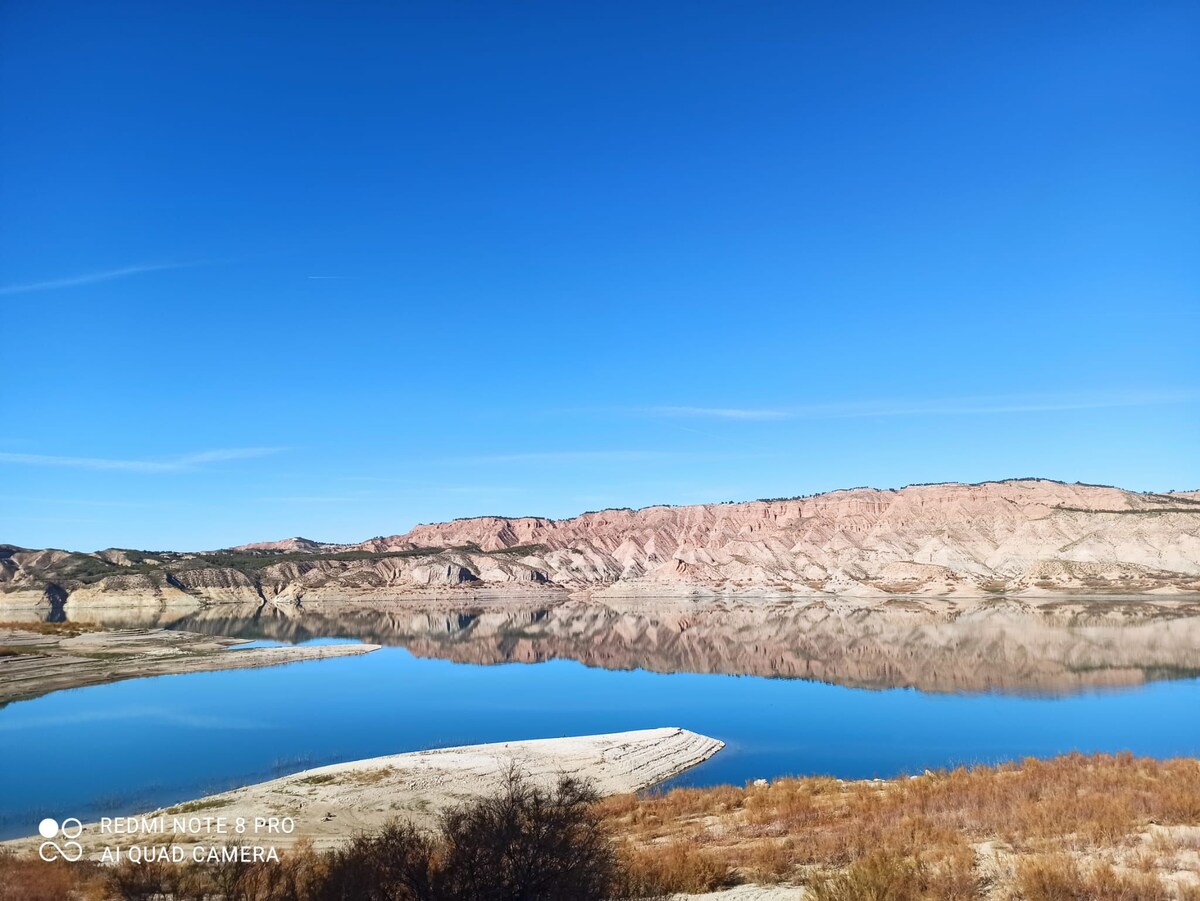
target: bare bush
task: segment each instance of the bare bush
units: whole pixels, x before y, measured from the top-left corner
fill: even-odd
[[[533,785],[515,772],[510,772],[502,791],[496,796],[452,810],[443,817],[440,829],[441,860],[437,877],[438,897],[447,901],[544,901],[566,898],[600,901],[610,897],[617,882],[617,862],[612,840],[593,809],[599,797],[588,784],[563,776],[551,792]]]

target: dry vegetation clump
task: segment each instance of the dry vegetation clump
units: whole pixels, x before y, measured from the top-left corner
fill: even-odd
[[[647,848],[627,848],[618,856],[620,897],[633,898],[658,897],[677,892],[700,893],[713,891],[740,881],[726,863],[715,856],[699,850],[687,841],[673,841],[668,844]]]
[[[61,901],[70,897],[82,901],[106,901],[109,897],[105,875],[99,866],[88,862],[69,864],[63,861],[46,863],[33,856],[22,857],[7,851],[0,851],[0,901]]]
[[[826,778],[784,779],[765,786],[682,789],[650,798],[618,797],[601,802],[602,812],[634,854],[648,854],[684,841],[691,861],[724,870],[730,880],[808,883],[818,901],[849,899],[943,899],[1004,898],[1072,901],[1077,898],[1192,898],[1190,886],[1200,884],[1200,855],[1190,849],[1195,832],[1174,840],[1160,828],[1200,823],[1200,761],[1194,759],[1156,760],[1124,755],[1073,756],[935,773],[889,782],[843,782]],[[663,887],[684,891],[692,882],[687,868],[670,867],[681,875]]]
[[[965,857],[953,857],[934,867],[921,860],[883,851],[875,851],[856,861],[843,871],[834,875],[817,875],[810,883],[810,894],[814,901],[921,901],[928,899],[944,901],[979,897],[980,886],[972,871],[972,855],[968,852]]]
[[[1106,861],[1085,863],[1065,854],[1029,856],[1018,863],[1014,888],[1021,901],[1091,901],[1098,898],[1107,901],[1199,901],[1200,885],[1163,880],[1153,873],[1117,869]]]
[[[620,796],[599,801],[587,786],[565,779],[551,792],[530,785],[513,772],[503,792],[445,813],[436,832],[424,833],[401,821],[327,854],[299,845],[277,862],[113,867],[55,864],[0,853],[0,901],[42,901],[46,899],[170,901],[542,901],[663,897],[675,892],[700,893],[743,882],[804,884],[815,901],[1200,901],[1200,759],[1158,761],[1125,755],[1079,756],[936,773],[890,782],[842,782],[828,778],[784,779],[769,785],[683,789],[652,797]]]
[[[0,621],[0,631],[20,631],[42,635],[50,635],[68,637],[73,637],[86,632],[97,631],[102,627],[93,624],[74,622],[55,622],[35,621],[31,622],[11,621]]]
[[[564,776],[553,789],[542,789],[513,771],[499,793],[444,812],[437,829],[426,833],[405,822],[394,822],[374,835],[358,835],[334,852],[319,854],[303,843],[276,860],[254,861],[235,854],[229,861],[216,864],[124,862],[108,867],[82,862],[74,865],[44,863],[33,856],[0,855],[0,901],[277,901],[615,901],[628,896],[613,837],[596,814],[597,795],[590,786]]]
[[[396,774],[396,768],[389,765],[368,770],[360,771],[352,771],[344,775],[345,781],[359,785],[373,785],[385,781]]]

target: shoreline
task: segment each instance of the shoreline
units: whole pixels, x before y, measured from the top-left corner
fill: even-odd
[[[497,789],[512,768],[535,783],[549,787],[564,775],[588,781],[604,796],[635,793],[663,782],[713,757],[725,743],[675,726],[617,733],[484,744],[395,754],[328,765],[128,817],[116,817],[85,825],[80,840],[86,856],[99,860],[103,848],[178,846],[190,851],[198,846],[234,843],[236,820],[294,820],[293,832],[266,831],[242,836],[247,845],[269,845],[282,851],[307,838],[318,851],[337,846],[359,832],[377,830],[394,817],[429,827],[443,810],[486,795]],[[36,850],[38,837],[0,841],[0,847],[22,852]],[[230,831],[216,834],[203,830],[222,819]],[[124,830],[132,824],[162,828]]]
[[[46,622],[51,615],[64,615],[67,621],[86,622],[109,613],[150,614],[187,613],[249,604],[316,609],[343,606],[371,608],[413,604],[457,606],[463,604],[502,607],[532,604],[596,603],[601,604],[658,603],[703,604],[722,603],[833,603],[856,607],[872,607],[890,601],[975,606],[1007,601],[1033,605],[1200,602],[1200,589],[1170,586],[1140,591],[1025,588],[1016,590],[830,591],[786,585],[622,582],[584,586],[449,586],[351,590],[311,590],[298,594],[280,594],[265,600],[257,594],[217,596],[124,593],[118,590],[65,592],[60,601],[50,601],[44,591],[0,590],[0,622]]]
[[[376,831],[394,815],[426,827],[443,808],[489,794],[515,761],[541,785],[561,774],[600,779],[599,813],[630,866],[663,878],[666,897],[682,901],[801,901],[822,884],[845,892],[914,882],[943,896],[1009,901],[1030,885],[1059,885],[1073,892],[1060,897],[1140,897],[1186,901],[1200,894],[1200,824],[1195,818],[1197,758],[1158,760],[1126,754],[1078,754],[938,771],[889,780],[844,780],[818,776],[789,777],[646,796],[633,794],[655,773],[713,755],[723,743],[681,729],[661,728],[623,733],[478,745],[378,757],[327,766],[124,819],[122,834],[100,834],[98,823],[83,827],[81,854],[94,865],[119,862],[212,863],[211,848],[224,846],[239,851],[239,862],[279,862],[290,851],[328,851],[355,834]],[[305,811],[293,834],[166,839],[160,834],[129,831],[128,821],[178,817],[199,822]],[[15,852],[14,861],[36,861],[39,837],[0,842],[0,853]],[[123,849],[117,860],[102,857],[101,847]],[[340,805],[336,816],[321,815],[325,803]],[[247,805],[277,804],[251,815]],[[1045,804],[1053,805],[1055,817],[1044,816]],[[251,854],[267,845],[279,852]]]
[[[228,603],[187,611],[96,610],[78,622],[96,621],[90,628],[156,628],[295,643],[314,637],[333,637],[407,649],[413,656],[476,664],[535,663],[555,659],[576,660],[590,667],[794,678],[868,689],[903,687],[938,693],[998,692],[1043,697],[1142,684],[1163,678],[1200,675],[1200,603],[1174,598],[1100,602],[1078,598],[1032,601],[1004,598],[978,601],[892,597],[877,600],[683,601],[676,599],[475,602],[408,598],[368,606],[343,603],[243,605]]]
[[[144,677],[275,666],[299,662],[360,655],[379,649],[379,645],[362,643],[238,649],[251,640],[156,628],[74,632],[64,628],[60,633],[36,631],[8,625],[0,629],[0,705],[36,698],[53,692]]]

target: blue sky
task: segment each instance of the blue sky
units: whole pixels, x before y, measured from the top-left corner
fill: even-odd
[[[1200,438],[1200,166],[1200,8],[1186,3],[541,3],[46,3],[2,8],[0,172],[0,540],[29,546],[199,548],[294,535],[352,541],[434,520],[481,513],[568,515],[588,509],[802,494],[840,487],[1035,475],[1152,490],[1197,488]]]

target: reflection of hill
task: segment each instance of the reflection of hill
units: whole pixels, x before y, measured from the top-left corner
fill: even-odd
[[[909,687],[938,692],[1068,693],[1097,687],[1131,685],[1155,679],[1200,675],[1200,606],[1144,603],[1056,603],[1033,607],[1017,601],[995,600],[966,606],[895,599],[871,606],[845,606],[832,602],[655,607],[651,604],[623,607],[572,602],[552,607],[452,609],[398,605],[382,611],[215,606],[171,623],[176,628],[296,642],[317,636],[340,636],[405,647],[416,655],[477,664],[573,659],[600,668],[804,678],[869,688]]]

